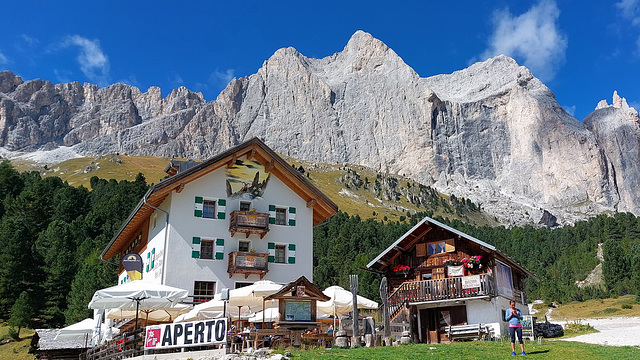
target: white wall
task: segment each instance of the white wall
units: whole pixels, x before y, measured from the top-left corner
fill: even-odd
[[[492,298],[491,301],[480,300],[466,301],[467,311],[467,319],[469,324],[476,324],[480,323],[487,324],[493,324],[495,336],[508,335],[508,323],[503,320],[502,310],[508,309],[510,300],[499,295],[498,297]],[[525,315],[529,314],[528,306],[516,302],[516,307]]]
[[[240,199],[227,199],[226,190],[226,168],[223,167],[186,185],[181,193],[173,193],[163,204],[170,202],[170,222],[169,239],[167,247],[166,274],[165,284],[189,290],[193,294],[194,281],[216,281],[216,293],[223,288],[235,288],[236,282],[254,282],[260,279],[258,275],[252,275],[245,279],[244,275],[235,275],[230,279],[227,271],[229,258],[228,254],[238,250],[238,240],[247,240],[251,242],[250,247],[261,253],[268,253],[267,243],[272,242],[279,244],[296,244],[295,264],[284,264],[268,263],[269,270],[264,278],[280,283],[287,283],[303,275],[312,281],[313,263],[313,242],[312,238],[313,218],[312,209],[306,207],[306,203],[281,181],[272,175],[261,200],[253,200],[252,205],[258,212],[269,213],[269,204],[296,208],[296,226],[285,226],[270,224],[270,230],[262,240],[256,235],[252,235],[248,238],[241,232],[232,237],[229,231],[229,220],[231,212],[239,209]],[[224,256],[222,260],[196,259],[191,257],[193,236],[203,239],[224,239]],[[225,219],[207,219],[194,216],[194,204],[196,196],[218,199],[226,199]],[[161,232],[152,238],[152,243],[161,238]]]

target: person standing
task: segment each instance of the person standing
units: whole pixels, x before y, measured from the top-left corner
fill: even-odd
[[[510,302],[510,308],[506,310],[505,316],[505,320],[509,322],[509,331],[511,342],[512,356],[516,355],[515,351],[515,347],[516,335],[517,334],[519,340],[521,351],[521,355],[526,355],[524,349],[524,345],[522,333],[522,326],[521,322],[522,318],[522,315],[520,310],[516,308],[516,303],[513,299]]]

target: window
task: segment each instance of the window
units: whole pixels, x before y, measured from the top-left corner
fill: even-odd
[[[242,201],[241,203],[240,201],[240,211],[249,211],[251,207],[251,202],[246,202]]]
[[[248,252],[250,248],[250,242],[248,241],[239,241],[238,250],[240,252]]]
[[[195,303],[204,302],[208,301],[212,299],[215,293],[215,282],[195,281],[194,284],[194,294],[193,298]]]
[[[276,208],[276,217],[275,224],[278,225],[286,225],[286,208]]]
[[[286,249],[285,245],[275,245],[275,263],[285,263],[285,255]]]
[[[249,282],[236,282],[235,284],[235,288],[237,289],[248,286],[253,285],[253,283]]]
[[[216,204],[215,200],[204,200],[203,203],[203,210],[202,217],[205,218],[211,218],[211,219],[215,218],[215,204]]]
[[[213,255],[214,243],[212,240],[201,240],[200,245],[200,259],[213,259]]]
[[[428,254],[430,255],[442,253],[446,252],[446,244],[443,240],[443,242],[432,243],[428,244]]]

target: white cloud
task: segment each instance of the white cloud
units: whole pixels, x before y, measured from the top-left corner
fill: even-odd
[[[22,34],[21,36],[24,41],[25,42],[29,45],[32,46],[38,45],[40,41],[36,38],[25,34]]]
[[[77,58],[81,70],[90,80],[95,82],[102,86],[105,86],[109,84],[109,77],[110,67],[108,57],[101,51],[99,40],[91,40],[78,35],[74,35],[66,38],[62,43],[62,47],[77,46],[80,51]]]
[[[622,0],[614,5],[621,11],[623,17],[630,21],[634,25],[640,25],[640,0]]]
[[[9,61],[7,57],[1,52],[0,53],[0,65],[5,65],[9,63]]]
[[[564,110],[570,115],[575,117],[576,106],[575,105],[569,106],[565,105],[564,107],[563,105]]]
[[[513,15],[506,9],[494,12],[493,21],[495,28],[488,47],[481,56],[483,59],[502,54],[524,61],[524,65],[530,69],[536,76],[543,80],[552,80],[558,68],[564,62],[568,39],[559,31],[558,22],[560,12],[555,2],[550,0],[542,0],[526,12],[518,16]]]
[[[219,71],[221,70],[217,69],[210,75],[210,81],[218,87],[225,88],[228,84],[235,76],[235,69],[228,69],[224,71]]]
[[[176,88],[182,86],[184,86],[184,82],[183,78],[179,75],[177,74],[173,74],[168,77],[169,82],[171,83],[172,87]]]

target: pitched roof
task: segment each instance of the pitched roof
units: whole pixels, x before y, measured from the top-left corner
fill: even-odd
[[[517,268],[521,271],[532,277],[538,279],[535,275],[506,255],[502,253],[493,246],[476,238],[428,217],[425,217],[411,229],[402,236],[381,253],[369,263],[367,264],[367,268],[371,268],[386,262],[391,259],[399,252],[410,249],[416,242],[434,226],[439,227],[455,234],[462,238],[475,243],[486,249],[490,250],[497,254],[499,259]]]
[[[152,186],[140,201],[102,253],[101,259],[109,259],[117,254],[119,250],[142,224],[155,211],[153,207],[158,207],[173,190],[180,191],[187,184],[231,163],[235,163],[236,159],[246,156],[263,164],[268,171],[280,179],[299,196],[307,202],[307,206],[313,208],[313,224],[316,225],[326,220],[337,213],[337,205],[312,184],[309,180],[292,167],[258,138],[254,137],[246,142],[225,151],[210,159],[167,178]]]
[[[90,334],[88,339],[60,339],[56,340],[55,338],[58,332],[58,329],[35,329],[38,338],[37,341],[37,345],[33,344],[36,340],[34,336],[33,342],[32,340],[32,346],[37,350],[43,351],[44,350],[73,349],[79,349],[86,348],[88,343],[91,341]]]
[[[314,284],[309,281],[305,276],[302,276],[297,279],[284,286],[284,287],[277,292],[266,297],[265,296],[265,300],[269,300],[282,298],[289,294],[296,289],[297,286],[305,286],[305,297],[319,301],[326,301],[330,300],[330,297],[326,295]]]

